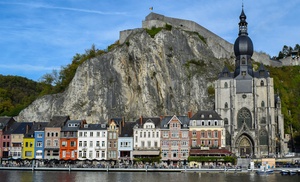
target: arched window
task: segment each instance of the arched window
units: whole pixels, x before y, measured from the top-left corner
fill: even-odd
[[[231,135],[227,129],[226,134],[226,145],[231,145]]]
[[[237,116],[238,122],[238,129],[242,129],[240,128],[242,127],[244,123],[250,128],[252,128],[252,119],[251,112],[246,108],[244,107],[240,109]]]
[[[224,84],[225,89],[226,88],[228,88],[228,83],[226,81]]]
[[[266,117],[262,117],[261,120],[261,124],[266,124]]]
[[[261,130],[259,136],[260,145],[268,145],[268,134],[266,130]]]
[[[228,125],[228,118],[224,118],[224,124],[227,125]]]
[[[265,102],[263,100],[261,103],[261,107],[265,107]]]
[[[265,81],[261,80],[260,86],[264,86],[264,82]]]
[[[225,106],[225,108],[228,108],[228,103],[226,101]]]

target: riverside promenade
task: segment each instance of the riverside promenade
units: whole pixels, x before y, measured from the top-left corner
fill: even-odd
[[[76,171],[97,172],[167,172],[198,173],[245,173],[254,172],[260,169],[256,168],[253,170],[248,169],[246,170],[230,168],[231,169],[223,168],[212,169],[210,168],[186,168],[188,167],[180,168],[147,168],[149,167],[141,168],[108,168],[110,167],[102,168],[72,168],[71,166],[67,167],[0,167],[0,171],[3,170],[9,170],[30,171],[70,171],[68,172]],[[289,170],[300,171],[300,168],[275,168],[273,169],[275,173],[280,173],[280,171],[285,170]]]

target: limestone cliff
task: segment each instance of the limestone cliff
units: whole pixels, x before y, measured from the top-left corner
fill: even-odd
[[[148,116],[173,115],[173,114],[184,115],[190,110],[194,112],[200,109],[213,109],[213,100],[208,94],[208,88],[213,82],[223,67],[225,60],[234,62],[234,57],[232,45],[194,22],[183,20],[168,18],[161,15],[154,14],[150,14],[143,23],[143,28],[125,31],[121,32],[120,40],[120,44],[109,52],[101,56],[85,62],[78,68],[74,78],[65,92],[61,94],[49,95],[43,97],[35,101],[20,113],[17,119],[20,121],[48,121],[54,115],[69,115],[71,119],[86,119],[88,123],[103,122],[112,117],[123,117],[127,120],[135,119],[141,115]],[[164,28],[153,37],[150,36],[146,29],[152,27],[165,27],[166,24],[171,25],[168,29]]]

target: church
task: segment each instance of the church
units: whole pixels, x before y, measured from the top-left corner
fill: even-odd
[[[223,118],[226,134],[226,148],[239,157],[280,157],[285,153],[283,144],[284,128],[284,119],[281,110],[281,103],[279,95],[274,93],[274,89],[273,78],[271,78],[269,73],[262,64],[254,71],[251,58],[253,54],[253,45],[252,41],[248,35],[247,28],[246,16],[242,7],[239,24],[239,34],[234,44],[235,62],[235,70],[231,71],[225,66],[215,83],[215,111]]]

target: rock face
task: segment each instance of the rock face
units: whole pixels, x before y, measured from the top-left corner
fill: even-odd
[[[101,56],[85,62],[78,68],[74,78],[65,92],[61,94],[48,95],[36,100],[29,106],[21,112],[17,118],[18,121],[49,121],[52,116],[57,115],[69,115],[71,119],[85,119],[89,123],[105,122],[112,117],[125,117],[126,120],[133,120],[141,115],[145,116],[176,115],[186,115],[189,110],[195,112],[200,109],[206,110],[213,109],[214,102],[212,95],[208,94],[208,89],[213,83],[224,65],[224,61],[234,62],[233,46],[213,33],[191,21],[175,19],[156,14],[151,13],[143,23],[143,28],[124,31],[120,33],[120,44],[109,52]],[[153,37],[150,36],[146,29],[152,27],[165,27],[167,23],[171,28],[164,28]]]

